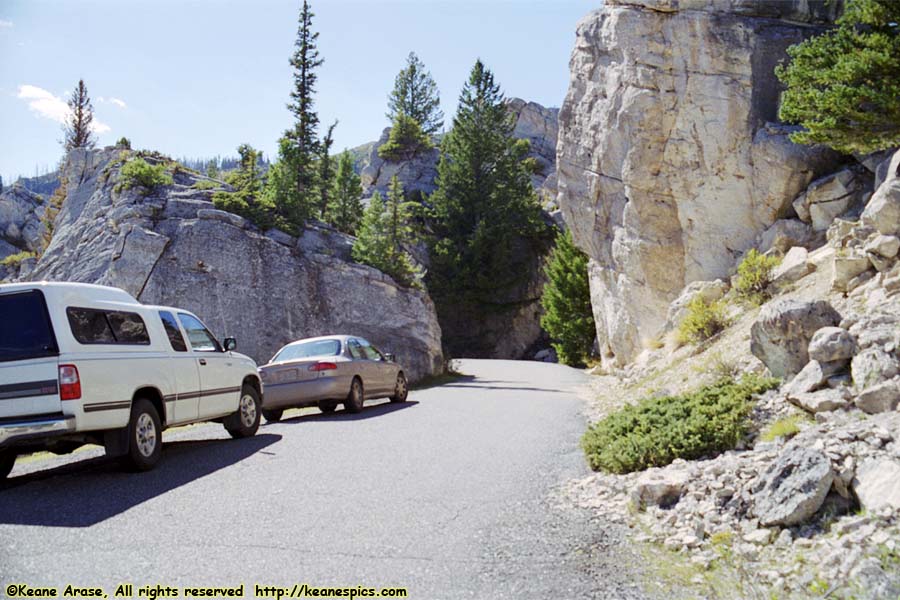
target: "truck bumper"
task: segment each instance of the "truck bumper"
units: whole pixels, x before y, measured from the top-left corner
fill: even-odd
[[[75,430],[75,417],[55,416],[26,418],[0,421],[0,448],[8,446],[18,441],[48,437],[64,434]]]

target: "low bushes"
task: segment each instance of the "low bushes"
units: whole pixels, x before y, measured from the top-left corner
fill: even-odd
[[[167,173],[164,164],[154,165],[149,163],[142,158],[135,158],[125,163],[121,169],[121,180],[120,184],[123,189],[129,189],[136,186],[140,186],[150,190],[161,185],[171,185],[174,179]]]
[[[16,268],[25,260],[36,257],[35,253],[26,251],[24,251],[10,255],[0,260],[0,266]]]
[[[707,302],[698,294],[687,304],[687,313],[679,325],[678,332],[678,340],[681,344],[702,342],[710,338],[725,328],[729,323],[725,313],[725,305],[722,301]]]
[[[591,468],[621,474],[669,464],[677,458],[694,459],[733,448],[749,430],[753,395],[761,393],[778,385],[778,380],[747,376],[739,381],[730,378],[683,395],[646,399],[635,405],[629,405],[590,427],[583,437],[581,443]]]
[[[755,305],[760,305],[770,298],[771,294],[769,288],[772,281],[772,273],[781,261],[777,257],[761,254],[755,249],[751,249],[739,265],[734,287],[739,297]]]

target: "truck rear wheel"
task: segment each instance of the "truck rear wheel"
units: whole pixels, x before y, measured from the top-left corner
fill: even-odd
[[[156,466],[161,458],[162,444],[162,431],[160,418],[157,409],[148,399],[139,398],[134,401],[128,426],[128,452],[125,456],[126,465],[130,468],[137,471],[148,471]]]
[[[273,423],[278,422],[282,419],[284,410],[280,409],[263,409],[262,413],[268,423]]]
[[[16,458],[16,453],[9,449],[7,450],[0,450],[0,480],[5,479],[11,471],[14,465]]]
[[[252,386],[244,385],[242,389],[238,410],[224,420],[223,424],[230,435],[234,438],[241,438],[252,437],[257,431],[259,427],[261,414],[261,404],[259,394]]]

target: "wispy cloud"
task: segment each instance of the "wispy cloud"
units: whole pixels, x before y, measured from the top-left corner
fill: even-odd
[[[71,111],[63,99],[44,89],[36,86],[25,84],[18,87],[17,97],[27,103],[30,110],[40,117],[52,120],[62,124],[66,123]],[[109,132],[111,128],[95,118],[92,124],[92,130],[98,134]]]
[[[107,98],[102,96],[98,96],[96,100],[100,103],[109,103],[114,105],[123,110],[127,108],[127,103],[120,99],[115,97],[111,97]]]
[[[14,26],[13,22],[8,20],[0,19],[0,29],[8,28],[12,28]]]

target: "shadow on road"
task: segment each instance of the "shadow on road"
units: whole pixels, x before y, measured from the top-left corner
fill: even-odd
[[[281,420],[279,423],[286,424],[293,424],[321,422],[348,421],[353,421],[364,420],[382,416],[419,405],[417,401],[408,401],[404,403],[395,403],[385,402],[380,404],[364,405],[362,411],[356,414],[350,413],[343,409],[330,414],[322,413],[307,414]]]
[[[251,438],[235,440],[182,441],[170,442],[164,445],[162,461],[155,470],[144,473],[125,473],[114,458],[99,457],[9,479],[0,486],[0,523],[57,527],[89,527],[117,515],[155,497],[241,461],[279,441],[282,435],[261,433]]]

